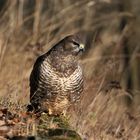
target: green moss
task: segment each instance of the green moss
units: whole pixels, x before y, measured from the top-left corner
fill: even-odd
[[[78,133],[73,130],[67,129],[62,129],[58,128],[60,129],[49,129],[46,131],[41,131],[43,132],[39,133],[39,137],[41,137],[42,139],[46,139],[45,138],[49,140],[81,140],[81,138]]]
[[[63,116],[50,116],[47,114],[45,114],[43,113],[40,118],[38,126],[38,132],[37,132],[39,137],[43,138],[41,139],[54,140],[81,140],[81,139],[78,133],[76,133],[76,131],[70,129],[70,127],[69,122],[67,118]],[[53,126],[53,128],[50,127]],[[55,127],[56,125],[56,129]]]
[[[56,127],[63,128],[70,128],[70,126],[67,118],[62,116],[50,116],[46,113],[47,114],[43,113],[40,118],[39,123],[38,129],[39,128],[43,129],[41,128],[47,129],[51,127],[51,125],[58,126]]]
[[[53,122],[59,124],[57,125],[61,128],[70,128],[70,126],[67,118],[63,116],[59,116],[61,117],[54,117],[54,118]]]

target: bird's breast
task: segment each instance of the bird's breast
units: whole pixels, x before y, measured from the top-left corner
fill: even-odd
[[[83,83],[83,79],[82,70],[80,66],[78,64],[78,66],[74,71],[74,72],[68,75],[68,76],[62,73],[60,73],[53,68],[48,62],[44,62],[44,64],[43,62],[41,66],[40,79],[40,83],[42,83],[47,86],[46,87],[47,89],[51,89],[55,94],[56,91],[56,93],[60,92],[64,94],[68,92],[74,93],[72,92],[78,91],[78,93]]]

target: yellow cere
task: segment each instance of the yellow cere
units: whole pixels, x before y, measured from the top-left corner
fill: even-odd
[[[83,49],[84,49],[85,45],[84,47],[84,44],[80,44],[80,48]]]

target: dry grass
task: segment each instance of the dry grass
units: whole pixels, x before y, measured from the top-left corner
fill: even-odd
[[[62,0],[61,2],[48,0],[45,2],[36,0],[36,4],[22,0],[16,5],[17,0],[12,1],[8,0],[6,3],[1,12],[0,25],[0,95],[0,108],[8,108],[12,114],[18,114],[17,119],[22,118],[19,122],[22,122],[23,124],[16,125],[16,129],[22,130],[16,135],[35,135],[37,130],[36,128],[38,125],[35,119],[28,116],[24,122],[24,115],[22,114],[26,112],[25,105],[29,103],[29,76],[34,62],[37,56],[45,52],[53,45],[65,36],[71,34],[79,32],[83,33],[86,37],[86,52],[81,58],[80,62],[83,67],[85,78],[85,89],[83,98],[81,104],[81,109],[72,110],[69,113],[70,117],[69,121],[70,127],[77,131],[84,140],[110,140],[114,139],[129,140],[137,140],[140,138],[139,117],[140,82],[139,65],[140,50],[139,43],[139,34],[140,34],[137,14],[129,9],[125,9],[126,3],[113,1],[113,0],[96,1],[84,0],[80,1],[66,0]],[[58,121],[57,124],[47,118],[47,129],[54,127],[55,128],[63,128],[62,126],[58,127]],[[127,21],[124,27],[120,27],[123,22],[123,20]],[[121,4],[125,8],[122,10],[118,9]],[[114,85],[110,84],[111,81],[118,81]],[[65,120],[63,117],[62,121],[65,125]],[[44,127],[46,122],[42,122]]]

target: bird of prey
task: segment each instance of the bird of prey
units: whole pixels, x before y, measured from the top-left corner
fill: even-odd
[[[60,41],[54,46],[46,53],[38,57],[33,67],[30,77],[30,102],[32,107],[35,111],[40,110],[44,111],[49,113],[49,115],[57,115],[61,114],[66,113],[67,109],[72,105],[74,105],[79,102],[83,91],[83,76],[82,69],[78,62],[79,54],[81,52],[84,50],[84,44],[80,36],[76,35],[69,35]]]

